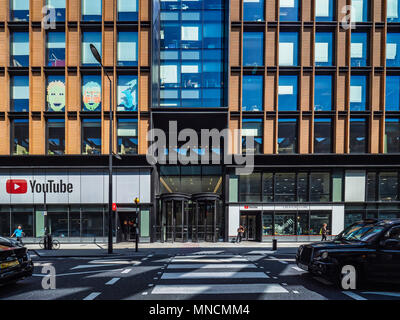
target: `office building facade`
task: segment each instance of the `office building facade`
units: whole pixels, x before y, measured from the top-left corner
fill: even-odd
[[[36,241],[43,235],[45,204],[51,234],[67,241],[106,241],[107,233],[109,119],[110,99],[114,114],[114,152],[122,158],[114,160],[115,241],[128,241],[135,238],[135,218],[138,213],[141,241],[162,242],[232,241],[240,224],[245,226],[245,240],[268,241],[275,238],[290,241],[317,240],[324,222],[333,236],[353,222],[365,218],[400,218],[399,172],[400,154],[400,53],[399,0],[275,0],[205,0],[201,1],[101,0],[0,0],[0,71],[0,236],[7,236],[21,223],[29,240]],[[191,129],[199,138],[204,130],[230,131],[230,138],[238,136],[232,132],[239,130],[239,140],[219,139],[220,145],[187,142],[184,129]],[[166,160],[153,163],[146,155],[154,140],[154,129],[165,132],[166,146],[158,149],[157,156]],[[244,163],[225,161],[225,154],[252,157],[255,169],[247,175],[237,173]],[[221,161],[191,162],[174,161],[190,153],[199,159],[206,154]],[[102,56],[103,70],[91,54],[90,44],[94,44]],[[136,197],[140,199],[139,207],[133,203]]]

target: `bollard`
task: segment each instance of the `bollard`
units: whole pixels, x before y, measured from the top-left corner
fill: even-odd
[[[273,239],[273,246],[272,250],[275,251],[277,250],[277,239]]]

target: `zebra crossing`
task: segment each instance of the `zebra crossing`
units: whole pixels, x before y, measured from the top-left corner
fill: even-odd
[[[289,294],[290,292],[281,284],[270,276],[261,268],[244,256],[240,255],[230,255],[229,254],[198,254],[190,256],[175,256],[170,259],[159,280],[152,288],[149,294],[154,296],[161,295],[211,295],[254,294]]]

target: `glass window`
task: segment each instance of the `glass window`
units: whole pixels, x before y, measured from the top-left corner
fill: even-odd
[[[279,119],[278,124],[278,153],[297,153],[297,119]]]
[[[315,37],[315,65],[318,66],[332,66],[333,64],[334,59],[333,50],[333,33],[331,32],[316,32]]]
[[[9,237],[13,234],[11,233],[15,230],[10,231],[10,211],[9,207],[3,207],[0,207],[0,237]]]
[[[47,211],[48,211],[48,217],[49,233],[54,237],[62,237],[60,238],[68,237],[68,208],[66,207],[58,207],[60,206],[54,207],[50,206]]]
[[[65,152],[65,119],[49,119],[47,123],[47,153],[50,155],[63,155]]]
[[[101,21],[102,17],[102,0],[82,0],[81,4],[82,16],[82,21]]]
[[[309,235],[309,212],[298,212],[297,219],[297,227],[296,234],[299,235]]]
[[[367,76],[361,75],[352,75],[351,77],[350,90],[350,110],[353,111],[365,111],[367,108],[368,96],[367,98],[368,90],[368,85]]]
[[[332,153],[332,123],[331,119],[321,118],[315,118],[314,123],[314,153]]]
[[[92,207],[82,208],[82,237],[87,237],[91,238],[98,237],[104,237],[103,230],[104,232],[103,221],[103,208],[99,207],[100,208]]]
[[[117,94],[118,104],[117,111],[138,111],[138,77],[133,75],[118,75],[118,83]]]
[[[263,216],[263,236],[272,236],[273,234],[273,216],[272,214],[268,214],[264,213]]]
[[[384,201],[397,201],[398,199],[398,174],[395,170],[395,172],[381,172],[379,175],[379,200]]]
[[[71,206],[71,208],[69,214],[69,236],[72,237],[80,237],[81,231],[81,226],[80,211],[80,207],[76,206]]]
[[[11,62],[11,66],[16,67],[29,67],[29,32],[13,32],[11,35],[11,52],[10,56]]]
[[[263,126],[262,119],[243,119],[242,126],[242,152],[245,153],[259,154],[263,153],[263,148],[262,150],[263,142]],[[249,148],[246,143],[248,138],[247,137],[254,137],[254,144],[253,148]]]
[[[335,0],[317,0],[319,1],[315,1],[315,9],[316,21],[333,21],[334,19],[335,5]]]
[[[315,111],[328,111],[332,110],[333,92],[333,77],[330,75],[315,75],[315,88],[314,97]]]
[[[293,213],[276,213],[274,218],[275,224],[274,223],[275,231],[275,235],[295,235],[295,229],[296,215]]]
[[[294,173],[276,173],[275,176],[275,202],[292,202],[296,201],[296,174]]]
[[[29,76],[13,76],[11,79],[11,111],[16,112],[29,112]]]
[[[243,62],[244,66],[264,66],[264,32],[243,32]]]
[[[274,174],[272,173],[264,173],[263,176],[263,202],[272,202],[274,198],[273,199],[274,181]]]
[[[388,75],[386,77],[386,111],[400,111],[400,76]]]
[[[382,210],[379,213],[379,219],[383,220],[387,220],[398,219],[400,218],[400,212],[389,212]]]
[[[20,226],[21,226],[24,233],[25,233],[25,237],[34,237],[34,233],[33,228],[34,226],[33,215],[34,217],[32,208],[24,207],[12,207],[11,218],[11,226],[12,232]]]
[[[400,33],[387,32],[386,55],[386,65],[389,67],[396,67],[400,66],[400,52],[397,50],[400,50]]]
[[[101,119],[84,119],[82,122],[82,154],[91,155],[97,155],[101,154]]]
[[[138,0],[118,0],[118,20],[121,21],[137,21],[138,19]]]
[[[368,62],[368,52],[369,48],[368,43],[368,34],[364,32],[353,32],[351,35],[351,66],[356,67],[358,67],[367,66]]]
[[[261,173],[252,173],[254,174],[246,175],[240,175],[239,192],[239,201],[242,202],[260,202],[261,200]]]
[[[377,192],[376,184],[377,180],[376,182],[377,174],[374,172],[368,172],[367,177],[367,201],[376,201],[376,190]]]
[[[308,174],[303,172],[301,172],[297,174],[297,193],[298,201],[301,202],[307,202],[308,200],[308,178]]]
[[[11,17],[10,17],[12,21],[29,21],[29,0],[10,0],[10,13]]]
[[[244,0],[243,7],[243,20],[246,21],[264,21],[264,0]]]
[[[137,32],[118,32],[118,66],[138,66],[138,61],[137,57],[138,53],[138,36]]]
[[[279,85],[278,92],[279,96],[278,103],[278,111],[296,111],[298,108],[298,75],[279,75]]]
[[[48,32],[47,37],[46,58],[47,56],[47,66],[56,67],[65,67],[65,32]]]
[[[254,75],[250,76],[246,75],[243,78],[243,105],[242,107],[243,111],[263,111],[263,97],[264,99],[263,90],[263,76]]]
[[[399,9],[400,11],[399,0],[387,0],[387,21],[390,22],[399,22],[400,20],[399,18],[400,14]]]
[[[11,128],[12,130],[12,139],[11,143],[12,145],[11,151],[13,155],[24,155],[29,154],[29,120],[27,119],[16,119],[11,122],[12,126]]]
[[[101,111],[102,106],[101,105],[101,77],[96,75],[83,75],[82,78],[82,111]]]
[[[65,102],[66,104],[65,95],[65,76],[61,76],[49,75],[47,78],[46,101],[47,107],[47,111],[60,112],[65,112]]]
[[[55,10],[56,21],[65,21],[66,5],[66,1],[64,0],[47,0],[47,3],[48,7],[54,8]]]
[[[280,21],[298,21],[299,19],[299,0],[280,0]]]
[[[298,32],[280,32],[279,37],[279,66],[298,66]]]
[[[350,120],[350,153],[366,153],[367,151],[367,124],[366,119],[352,118]]]
[[[345,229],[351,225],[362,220],[363,220],[363,213],[361,212],[347,212],[346,210],[345,215],[344,227]]]
[[[118,122],[117,139],[118,137],[118,150],[119,154],[138,154],[138,138],[137,131],[138,127],[137,120],[133,119],[119,119]]]
[[[321,229],[326,222],[327,226],[328,234],[331,234],[331,230],[332,230],[330,222],[330,217],[331,217],[330,213],[321,212],[317,212],[311,211],[310,214],[310,235],[319,235]]]
[[[384,140],[385,153],[400,153],[400,119],[396,119],[386,118],[385,125],[385,142]]]
[[[315,202],[329,202],[330,200],[330,174],[328,173],[314,173],[314,172],[310,174],[310,201]]]
[[[83,32],[82,37],[82,65],[89,66],[98,66],[99,64],[95,58],[94,57],[90,49],[90,44],[93,44],[101,55],[102,49],[102,47],[101,32]]]
[[[368,20],[368,1],[366,0],[352,0],[352,5],[351,20],[354,22],[367,22]]]

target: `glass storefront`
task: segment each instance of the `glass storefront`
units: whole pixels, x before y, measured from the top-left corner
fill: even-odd
[[[377,219],[381,220],[390,219],[400,219],[400,205],[396,204],[391,204],[384,203],[380,204],[376,204],[354,205],[346,205],[345,210],[344,227],[346,228],[352,224],[364,219]]]

